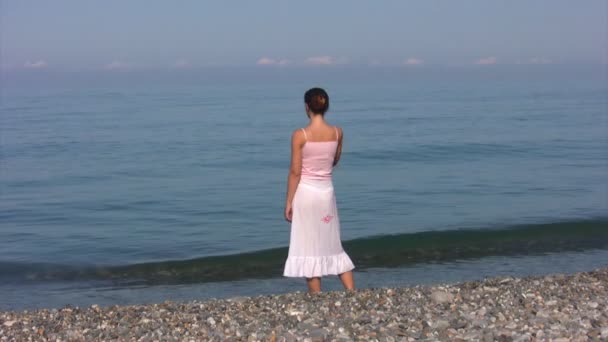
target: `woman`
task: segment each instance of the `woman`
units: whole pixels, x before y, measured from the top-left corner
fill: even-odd
[[[291,232],[289,252],[284,271],[284,277],[306,277],[309,293],[321,292],[321,276],[338,274],[346,290],[354,290],[354,284],[352,270],[354,266],[348,255],[343,250],[340,238],[340,226],[332,180],[332,169],[338,163],[342,149],[343,135],[341,129],[326,123],[324,116],[329,106],[329,97],[322,88],[312,88],[306,92],[304,97],[306,112],[310,121],[307,127],[293,131],[291,146],[291,164],[288,179],[285,213],[285,219],[291,223]]]

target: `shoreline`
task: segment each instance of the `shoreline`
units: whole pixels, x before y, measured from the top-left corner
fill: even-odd
[[[352,293],[340,291],[311,295],[300,292],[276,295],[182,302],[167,301],[158,304],[75,307],[69,305],[59,309],[43,309],[0,312],[0,341],[21,340],[108,340],[188,340],[297,341],[352,340],[411,341],[421,339],[433,340],[532,341],[568,339],[585,341],[608,339],[608,266],[587,272],[519,277],[504,276],[451,284],[421,285],[411,287],[362,289]]]

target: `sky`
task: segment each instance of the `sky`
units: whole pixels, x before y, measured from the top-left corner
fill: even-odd
[[[244,1],[230,0],[214,1],[106,0],[102,1],[76,0],[0,0],[0,68],[14,70],[98,70],[115,71],[145,69],[184,69],[214,66],[253,66],[262,68],[300,66],[332,67],[341,65],[418,67],[432,65],[452,66],[467,65],[489,66],[504,64],[606,64],[608,60],[608,0],[571,1],[567,0],[481,0],[445,1],[433,0],[406,1],[396,0],[368,1],[359,0],[307,1],[268,0]]]

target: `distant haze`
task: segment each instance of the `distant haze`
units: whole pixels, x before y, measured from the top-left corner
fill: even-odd
[[[503,64],[607,64],[607,1],[593,0],[579,2],[560,0],[524,1],[347,1],[287,1],[271,0],[249,1],[109,1],[95,2],[68,0],[49,1],[7,0],[0,3],[1,22],[0,65],[4,70],[94,70],[113,72],[146,69],[178,70],[214,66],[252,66],[262,68],[361,66],[399,66],[417,68],[431,65],[450,66],[475,65],[490,67]]]

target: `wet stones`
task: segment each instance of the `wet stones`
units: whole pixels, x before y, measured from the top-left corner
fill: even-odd
[[[240,297],[222,300],[196,301],[180,303],[167,301],[160,304],[79,308],[70,306],[59,309],[45,309],[17,312],[0,312],[0,341],[26,340],[39,341],[82,341],[105,340],[132,341],[336,341],[414,341],[418,340],[445,341],[538,341],[542,340],[563,341],[599,341],[608,339],[608,269],[600,269],[576,274],[520,278],[506,277],[457,284],[386,289],[362,289],[353,293],[331,292],[314,295],[295,293],[274,296]]]

